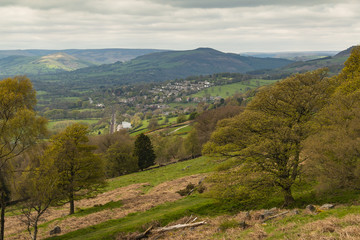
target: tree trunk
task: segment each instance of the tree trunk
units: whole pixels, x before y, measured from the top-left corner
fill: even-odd
[[[38,227],[37,219],[34,225],[34,229],[33,240],[36,240],[37,239]]]
[[[4,240],[4,233],[5,221],[5,217],[6,201],[6,194],[3,190],[1,193],[1,218],[0,222],[1,227],[0,236],[0,240]]]
[[[70,216],[72,214],[74,214],[74,193],[72,192],[70,192],[69,200],[70,206],[70,214],[69,212]]]
[[[292,205],[295,201],[293,197],[291,192],[291,188],[285,188],[287,189],[283,189],[284,193],[284,202],[283,207],[288,207]]]

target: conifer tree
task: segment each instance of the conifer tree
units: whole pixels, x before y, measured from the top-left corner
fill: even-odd
[[[135,143],[134,154],[138,160],[138,164],[140,169],[142,170],[147,168],[155,164],[155,158],[156,158],[151,141],[149,137],[142,133],[136,138]]]

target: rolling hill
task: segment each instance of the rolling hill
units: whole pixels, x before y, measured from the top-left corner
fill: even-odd
[[[164,50],[150,49],[130,49],[112,48],[110,49],[76,49],[54,50],[40,50],[36,49],[22,50],[0,50],[0,59],[12,56],[42,57],[48,55],[59,53],[65,53],[72,56],[84,61],[90,62],[98,65],[103,64],[107,64],[114,63],[118,61],[128,61],[142,55],[148,54],[150,53],[163,51]]]
[[[246,52],[242,54],[245,56],[261,57],[263,58],[267,57],[278,58],[282,58],[291,60],[296,61],[304,61],[322,58],[336,55],[339,51],[307,51],[303,52],[273,52],[269,53],[265,52]]]
[[[328,68],[330,75],[334,75],[339,73],[344,66],[344,63],[350,55],[351,51],[354,47],[349,48],[340,52],[333,56],[324,57],[322,58],[305,61],[301,61],[295,62],[286,66],[275,70],[265,71],[255,71],[251,73],[255,74],[259,74],[272,75],[272,76],[277,75],[280,77],[289,75],[295,73],[300,72],[300,73],[317,69],[322,68]]]
[[[79,59],[73,56],[60,52],[47,55],[41,57],[33,56],[11,56],[4,58],[0,59],[0,75],[4,76],[21,75],[37,75],[62,72],[66,71],[70,71],[86,67],[93,66],[94,64]]]
[[[77,81],[79,84],[84,82],[92,84],[120,84],[142,82],[152,82],[169,80],[179,78],[185,78],[191,76],[204,75],[223,72],[240,73],[262,69],[273,69],[285,66],[294,62],[289,60],[276,58],[265,58],[247,57],[236,54],[229,53],[225,53],[209,48],[200,48],[195,50],[183,51],[170,51],[154,53],[140,56],[130,61],[124,63],[120,62],[92,67],[84,68],[74,71],[66,73],[38,77],[39,80],[54,81],[65,79],[72,82]]]

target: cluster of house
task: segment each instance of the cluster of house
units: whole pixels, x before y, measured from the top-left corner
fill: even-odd
[[[209,87],[213,86],[213,84],[208,81],[201,81],[197,82],[187,81],[181,81],[179,82],[171,82],[164,85],[154,87],[154,88],[150,90],[151,93],[158,94],[162,93],[161,94],[168,97],[173,96],[177,96],[182,92],[197,92]]]

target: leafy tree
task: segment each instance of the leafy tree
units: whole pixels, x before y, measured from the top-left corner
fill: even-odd
[[[136,158],[133,153],[134,144],[133,141],[123,141],[121,142],[117,142],[109,147],[105,155],[107,161],[106,168],[106,175],[109,177],[116,177],[125,174],[137,171],[138,169],[138,163]]]
[[[187,119],[186,115],[182,114],[180,114],[177,118],[177,123],[181,123],[186,121]]]
[[[134,154],[138,161],[138,165],[141,170],[142,170],[151,166],[155,164],[155,159],[156,157],[153,148],[150,138],[142,133],[136,138],[134,146]]]
[[[193,120],[197,117],[198,113],[196,112],[192,112],[189,116],[188,120]]]
[[[215,129],[218,121],[227,118],[231,118],[237,115],[244,110],[242,108],[238,106],[223,106],[225,107],[221,107],[211,110],[205,111],[198,116],[196,118],[196,122],[195,126],[198,136],[199,142],[201,146],[207,142],[210,138],[211,134]]]
[[[96,147],[88,144],[88,130],[87,126],[80,124],[74,124],[68,127],[62,132],[52,137],[50,149],[46,152],[46,157],[53,160],[60,177],[60,187],[65,195],[67,196],[67,200],[70,204],[70,214],[74,214],[74,200],[88,196],[92,196],[98,192],[105,184],[104,164],[100,158],[93,153]]]
[[[123,129],[110,134],[106,134],[94,136],[90,136],[89,139],[89,143],[92,145],[96,145],[97,148],[94,152],[98,154],[105,154],[110,147],[118,142],[124,142],[133,141],[133,139],[125,129]]]
[[[160,134],[152,134],[151,137],[151,141],[154,147],[154,151],[156,156],[156,162],[160,164],[166,163],[171,161],[174,160],[180,159],[186,156],[185,150],[184,147],[184,141],[182,137],[174,135],[165,136]]]
[[[10,160],[19,155],[32,145],[42,136],[46,133],[46,119],[37,116],[34,110],[36,103],[36,93],[29,79],[25,77],[15,77],[1,80],[0,83],[0,180],[1,202],[1,226],[0,239],[4,239],[4,230],[6,202],[10,199],[10,191],[6,177],[10,175],[6,171],[6,166],[8,166]]]
[[[327,72],[323,69],[312,72],[301,74],[297,74],[259,92],[243,113],[230,120],[225,120],[220,123],[218,128],[212,136],[210,141],[205,147],[204,151],[208,153],[219,153],[227,156],[236,157],[238,166],[245,165],[243,168],[255,173],[260,173],[261,181],[258,182],[265,186],[272,185],[283,192],[284,198],[284,206],[290,206],[294,201],[292,194],[292,186],[301,174],[301,167],[304,160],[300,155],[303,149],[304,140],[314,133],[312,122],[314,116],[325,104],[331,94],[330,81],[326,76]],[[255,191],[261,191],[261,187],[257,186]],[[241,174],[247,174],[243,170]],[[249,179],[252,183],[254,179]]]
[[[360,145],[359,145],[360,131],[360,47],[355,47],[346,63],[344,68],[340,74],[336,78],[337,87],[328,104],[317,116],[317,120],[319,132],[306,141],[305,153],[311,166],[306,171],[318,181],[318,190],[322,192],[343,189],[358,189],[360,181]]]
[[[51,205],[56,203],[63,198],[63,196],[59,187],[59,175],[53,161],[50,159],[45,159],[39,154],[35,154],[33,157],[30,167],[28,171],[24,171],[21,177],[18,181],[18,191],[20,199],[27,199],[19,203],[19,208],[23,215],[21,219],[26,225],[29,233],[32,239],[36,240],[38,231],[38,223],[42,216],[48,209]],[[31,165],[36,164],[39,160],[39,165],[34,169]]]
[[[159,125],[158,122],[157,118],[154,118],[150,119],[148,127],[150,130],[154,130],[154,129],[158,128]]]
[[[187,136],[184,142],[184,146],[186,154],[189,155],[193,158],[201,154],[201,147],[198,139],[198,135],[196,130],[194,127]]]

